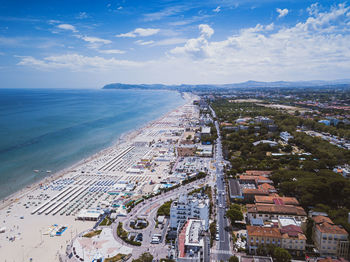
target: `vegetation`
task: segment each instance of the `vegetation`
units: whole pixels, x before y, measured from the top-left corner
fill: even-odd
[[[146,224],[142,224],[144,223],[138,225],[137,227],[135,223],[135,225],[130,225],[131,228],[136,229],[143,229],[148,227],[149,223],[146,219]]]
[[[243,214],[241,208],[241,206],[237,204],[231,204],[229,210],[226,212],[226,216],[230,219],[231,225],[233,225],[237,222],[235,221],[239,221],[243,220]]]
[[[165,216],[169,217],[170,215],[170,208],[173,201],[171,200],[170,200],[166,202],[161,206],[160,206],[157,212],[157,216]]]
[[[117,255],[110,258],[105,258],[105,260],[103,261],[108,262],[116,262],[121,261],[128,256],[124,254],[120,254],[120,253],[118,254]]]
[[[229,262],[239,262],[239,258],[236,256],[234,255],[229,258]]]
[[[347,222],[347,217],[350,210],[350,198],[348,197],[350,193],[350,181],[331,171],[322,169],[317,172],[295,171],[282,170],[274,172],[271,178],[278,187],[279,191],[283,194],[289,196],[294,196],[299,200],[301,205],[307,210],[312,207],[319,211],[327,212],[331,219],[337,224],[341,224],[346,230],[350,231],[350,226]]]
[[[141,246],[141,243],[133,240],[132,238],[132,240],[128,238],[128,232],[123,229],[123,223],[121,222],[119,222],[117,229],[117,233],[118,237],[119,237],[125,242],[132,245],[137,246]]]
[[[142,254],[141,255],[138,259],[134,259],[131,261],[136,262],[152,262],[153,260],[153,255],[149,254],[151,253],[146,252]]]
[[[100,226],[110,226],[112,223],[112,221],[106,216],[99,225]]]
[[[101,230],[94,230],[96,231],[92,231],[87,233],[83,235],[84,236],[82,237],[91,238],[98,235],[103,231]]]
[[[210,244],[212,248],[216,235],[216,225],[217,225],[216,221],[214,221],[210,224],[209,229],[211,238],[210,236]]]
[[[266,255],[270,256],[275,260],[273,261],[282,262],[287,262],[291,261],[291,257],[292,258],[289,252],[285,249],[278,247],[274,245],[270,244],[270,245],[263,246],[259,246],[257,249],[257,254],[260,255]]]
[[[192,177],[186,179],[182,181],[182,185],[185,185],[191,182],[204,178],[208,175],[207,174],[203,172],[199,172],[198,174]]]
[[[302,206],[307,211],[311,209],[326,212],[335,223],[341,225],[350,233],[350,225],[347,221],[347,217],[350,210],[350,180],[346,179],[332,171],[335,166],[350,163],[350,150],[345,150],[317,137],[312,137],[302,132],[296,132],[297,128],[302,126],[308,129],[340,135],[346,137],[350,134],[350,127],[328,127],[317,122],[317,119],[306,119],[298,114],[293,115],[280,110],[265,107],[252,103],[232,103],[224,99],[217,99],[212,104],[220,123],[226,123],[237,126],[235,122],[236,118],[263,116],[273,119],[278,128],[276,132],[268,132],[267,128],[252,121],[247,123],[247,129],[236,131],[222,127],[223,149],[225,158],[231,162],[232,168],[225,170],[226,176],[234,178],[237,173],[241,173],[248,169],[269,170],[273,171],[271,178],[279,192],[283,195],[296,197]],[[278,141],[280,131],[287,131],[293,135],[295,139],[290,139],[287,145],[279,144],[273,148],[266,144],[253,145],[253,142],[266,139]],[[227,215],[232,219],[237,219],[240,215],[235,211],[230,211]],[[293,151],[308,152],[312,155],[289,154]],[[284,153],[281,155],[274,155],[270,153]]]

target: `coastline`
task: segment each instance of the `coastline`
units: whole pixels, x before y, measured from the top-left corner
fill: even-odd
[[[185,105],[188,99],[186,99],[186,94],[190,94],[191,97],[193,95],[189,93],[180,92],[182,98],[184,103],[181,105],[163,114],[155,119],[145,123],[139,127],[134,128],[119,135],[111,144],[95,153],[76,162],[63,169],[53,173],[39,180],[32,183],[13,193],[1,200],[0,206],[0,210],[1,210],[16,202],[28,194],[35,190],[40,186],[51,182],[57,179],[66,175],[69,171],[73,170],[82,164],[97,158],[111,150],[115,147],[135,137],[142,132],[142,130],[150,126],[154,123],[165,117]]]

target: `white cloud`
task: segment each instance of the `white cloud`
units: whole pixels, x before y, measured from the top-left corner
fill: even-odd
[[[303,22],[298,23],[293,26],[280,28],[276,31],[274,24],[264,25],[258,24],[254,27],[243,29],[237,34],[228,37],[222,41],[209,41],[210,36],[215,32],[207,25],[200,25],[200,37],[190,39],[182,46],[175,47],[169,53],[173,61],[180,61],[189,66],[195,67],[199,70],[215,76],[210,79],[227,79],[230,75],[234,83],[238,79],[246,80],[251,79],[273,80],[284,79],[302,79],[323,78],[330,75],[334,78],[343,73],[350,70],[350,32],[346,24],[350,20],[347,16],[350,7],[343,5],[338,5],[327,12],[319,13],[314,17],[309,17]],[[206,80],[210,78],[208,74]]]
[[[163,56],[154,61],[135,61],[89,57],[76,54],[51,56],[41,59],[30,57],[20,58],[20,65],[33,67],[41,69],[60,69],[88,71],[90,68],[110,71],[108,81],[117,81],[141,83],[166,83],[170,84],[179,83],[228,83],[244,81],[251,79],[266,81],[287,80],[336,79],[346,78],[350,69],[350,25],[349,7],[344,4],[335,6],[327,11],[315,12],[303,21],[290,25],[279,26],[272,24],[258,24],[252,27],[242,29],[236,33],[228,36],[220,41],[215,41],[211,38],[215,31],[208,25],[201,25],[198,29],[198,36],[187,40],[173,48]],[[158,45],[155,41],[151,46]],[[97,78],[102,75],[98,73]],[[103,81],[108,78],[104,76]]]
[[[164,39],[157,41],[152,45],[155,46],[162,46],[173,45],[185,43],[188,40],[184,38],[167,38],[165,39]]]
[[[142,37],[151,36],[157,34],[160,30],[161,29],[149,28],[136,28],[136,29],[127,33],[121,34],[116,35],[116,37],[131,37],[129,38]]]
[[[310,4],[312,5],[306,9],[308,11],[309,15],[317,15],[319,12],[319,8],[320,8],[318,3],[312,3],[314,4]]]
[[[221,11],[221,7],[219,6],[217,6],[214,10],[213,8],[213,12],[219,13]]]
[[[87,42],[94,44],[96,43],[109,44],[113,42],[110,40],[100,38],[96,37],[82,36],[83,37],[78,37],[80,38]]]
[[[47,22],[50,24],[56,24],[63,23],[61,21],[52,19]]]
[[[107,49],[103,50],[99,50],[100,53],[107,54],[124,54],[125,52],[125,51],[117,49]]]
[[[87,13],[85,12],[81,12],[75,17],[78,19],[85,19],[89,17]]]
[[[118,10],[122,10],[123,8],[124,7],[120,6],[116,9]]]
[[[102,57],[96,56],[92,57],[75,54],[64,54],[66,55],[49,56],[42,59],[37,59],[30,56],[26,57],[21,57],[21,61],[17,65],[26,66],[30,66],[38,69],[45,70],[67,69],[77,71],[82,71],[92,69],[105,70],[109,70],[118,68],[123,67],[138,67],[144,64],[140,62],[131,61],[127,60],[119,60],[114,58],[106,59]]]
[[[202,36],[209,38],[214,34],[214,30],[208,25],[206,24],[200,24],[199,27],[201,33],[201,37]]]
[[[198,27],[200,31],[200,36],[197,38],[195,38],[187,40],[187,41],[183,47],[177,47],[171,50],[170,53],[175,54],[190,54],[194,56],[195,57],[202,57],[206,54],[203,53],[208,46],[209,44],[208,40],[214,33],[214,31],[209,25],[205,24],[200,24]]]
[[[283,9],[278,8],[275,10],[279,13],[278,18],[281,18],[285,16],[289,13],[289,10],[287,8]]]
[[[57,25],[57,28],[65,30],[68,30],[74,32],[78,32],[75,27],[75,26],[68,24],[61,24]]]
[[[153,21],[160,20],[167,17],[173,16],[180,13],[190,9],[190,6],[184,5],[177,5],[179,6],[174,6],[168,7],[160,11],[152,13],[144,14],[144,20],[147,21]]]
[[[150,45],[154,43],[154,41],[152,40],[148,41],[138,40],[134,42],[139,45]]]

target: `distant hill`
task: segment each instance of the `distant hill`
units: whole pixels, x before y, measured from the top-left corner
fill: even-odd
[[[189,91],[205,91],[216,90],[220,91],[232,89],[249,88],[289,88],[312,87],[325,87],[350,86],[350,79],[342,79],[344,80],[325,81],[321,80],[305,81],[295,81],[297,82],[281,81],[269,82],[249,81],[238,83],[215,85],[206,84],[200,85],[184,85],[186,84],[178,85],[149,84],[129,84],[115,83],[109,84],[104,86],[103,89],[135,89],[158,90],[171,90],[184,92]]]

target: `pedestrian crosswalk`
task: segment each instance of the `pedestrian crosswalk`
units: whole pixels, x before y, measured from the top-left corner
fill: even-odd
[[[232,255],[234,254],[230,251],[228,250],[223,250],[211,249],[211,251],[209,251],[213,254],[223,254]]]

